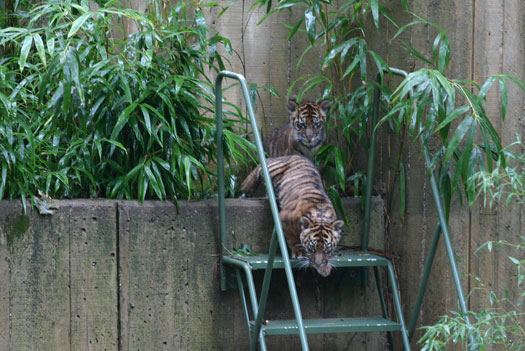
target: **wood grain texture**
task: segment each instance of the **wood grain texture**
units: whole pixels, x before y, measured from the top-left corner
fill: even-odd
[[[524,57],[525,43],[522,20],[525,13],[525,4],[517,0],[505,0],[497,2],[477,2],[475,10],[476,25],[474,33],[476,46],[473,55],[474,68],[473,76],[475,80],[485,80],[490,74],[503,73],[511,74],[523,79],[525,75],[525,61]],[[489,305],[489,297],[487,291],[493,291],[500,297],[505,296],[505,291],[508,287],[510,301],[517,301],[520,292],[512,275],[516,274],[516,269],[507,256],[525,259],[524,253],[510,248],[503,248],[491,253],[484,249],[477,254],[473,254],[472,274],[479,277],[484,290],[476,291],[471,301],[471,308],[477,310]],[[518,243],[518,235],[522,235],[525,229],[523,220],[525,212],[524,206],[513,203],[509,206],[500,203],[492,208],[487,208],[479,201],[475,210],[480,214],[473,222],[473,226],[471,250],[474,251],[486,241],[507,240],[514,243]],[[500,105],[502,97],[497,82],[487,96],[487,114],[500,135],[504,146],[516,141],[516,134],[523,136],[525,127],[524,112],[525,94],[512,84],[508,85],[508,105],[506,118],[503,122]],[[472,277],[471,284],[473,288],[481,285]],[[522,317],[522,326],[525,321],[525,317]],[[516,152],[524,152],[515,148]]]
[[[379,153],[378,158],[378,188],[394,193],[390,218],[390,229],[387,235],[387,246],[389,251],[400,257],[399,276],[405,315],[408,320],[412,311],[437,220],[437,214],[428,177],[425,171],[426,168],[419,143],[412,143],[409,138],[405,139],[401,157],[406,173],[406,211],[404,218],[400,218],[399,210],[398,177],[396,173],[400,141],[394,136],[383,129],[378,140]],[[441,26],[446,30],[450,40],[452,57],[447,75],[455,78],[471,79],[471,72],[473,17],[473,1],[423,1],[410,3],[414,12]],[[438,317],[451,310],[457,309],[457,297],[444,246],[441,238],[417,326],[428,325],[436,322]],[[450,229],[451,237],[456,255],[462,259],[458,262],[458,269],[464,273],[468,273],[470,241],[468,209],[460,206],[458,202],[454,201],[451,212]],[[396,30],[389,24],[383,24],[380,35],[373,36],[371,48],[383,54],[391,66],[411,71],[425,66],[398,45],[384,45]],[[419,25],[410,28],[401,38],[427,56],[431,57],[434,37],[439,32],[431,26]],[[400,6],[396,7],[391,3],[394,9],[392,16],[401,25],[411,20]],[[468,278],[462,277],[463,290],[468,292]],[[421,335],[421,331],[416,331],[413,341],[413,347]],[[399,83],[399,78],[391,79],[393,86]],[[432,141],[430,146],[433,151],[438,145]]]
[[[230,62],[226,69],[242,74],[249,84],[255,84],[260,87],[268,86],[273,87],[281,97],[277,98],[261,88],[257,97],[254,109],[259,126],[264,136],[274,128],[281,126],[289,122],[286,106],[286,92],[289,85],[288,46],[286,39],[288,31],[283,24],[289,16],[285,13],[269,17],[264,21],[260,23],[266,13],[266,8],[257,8],[252,11],[248,10],[255,2],[243,0],[233,3],[223,0],[222,5],[231,5],[227,12],[220,17],[216,17],[220,9],[212,9],[206,12],[207,21],[213,26],[214,30],[231,40],[234,51],[233,57],[229,57]],[[236,87],[225,91],[225,96],[228,101],[236,104],[245,112],[245,103],[240,89]],[[225,80],[223,87],[229,87],[235,81]],[[219,51],[228,57],[224,50]]]
[[[451,77],[474,80],[481,84],[491,74],[502,72],[524,77],[524,45],[522,20],[524,12],[524,3],[514,0],[493,2],[465,1],[461,2],[428,0],[411,4],[415,12],[443,27],[449,36],[451,47],[451,64],[447,74]],[[479,277],[488,288],[502,294],[506,286],[515,286],[511,277],[514,268],[506,256],[520,253],[502,250],[495,253],[482,252],[474,255],[475,250],[486,241],[504,239],[515,242],[519,233],[523,233],[523,206],[513,204],[507,207],[500,204],[493,209],[485,208],[478,201],[471,212],[455,200],[451,209],[450,230],[462,277],[463,291],[467,293],[478,285],[474,276]],[[411,312],[437,217],[428,179],[423,171],[425,167],[422,159],[419,145],[413,145],[407,140],[402,156],[407,176],[407,211],[403,221],[398,218],[398,195],[394,198],[387,244],[393,253],[401,256],[400,269],[400,283],[406,314]],[[458,309],[456,295],[442,241],[434,265],[420,317],[418,326],[433,324],[441,314]],[[507,120],[502,122],[499,104],[501,99],[497,82],[488,95],[487,112],[506,145],[515,140],[515,133],[524,134],[524,94],[510,84]],[[396,191],[391,182],[395,177],[394,169],[398,166],[391,159],[397,160],[396,139],[383,131],[379,140],[380,154],[378,187],[384,184],[387,191]],[[386,55],[389,65],[406,69],[419,68],[418,64],[412,66],[410,57],[400,48],[385,45],[380,34],[372,47]],[[430,57],[435,30],[421,26],[409,30],[403,39]],[[488,306],[488,294],[479,292],[469,302],[469,308],[477,311]],[[392,16],[401,23],[406,20],[401,9],[393,11]],[[387,25],[382,31],[387,37],[390,32]],[[415,341],[422,332],[416,332]],[[453,350],[462,348],[446,347]]]

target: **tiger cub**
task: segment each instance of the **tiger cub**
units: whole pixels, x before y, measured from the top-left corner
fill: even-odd
[[[264,150],[272,157],[276,157],[297,154],[303,155],[313,161],[316,154],[325,141],[325,128],[327,112],[331,104],[329,100],[324,100],[317,104],[308,101],[298,104],[293,98],[288,101],[287,107],[290,117],[290,123],[278,129],[274,129],[264,141]]]
[[[321,178],[317,169],[309,159],[298,155],[292,155],[267,159],[268,166],[279,208],[279,214],[287,244],[291,251],[292,258],[304,259],[321,275],[325,277],[329,275],[332,267],[330,260],[340,239],[343,221],[337,220],[335,211],[330,200],[323,187]],[[247,194],[251,194],[257,187],[262,180],[261,167],[257,166],[247,177],[242,184],[242,191]]]

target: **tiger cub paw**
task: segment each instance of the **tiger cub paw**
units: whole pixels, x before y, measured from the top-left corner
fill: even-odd
[[[292,259],[296,259],[303,260],[308,259],[306,256],[304,249],[304,248],[301,243],[298,243],[291,247],[291,257]]]

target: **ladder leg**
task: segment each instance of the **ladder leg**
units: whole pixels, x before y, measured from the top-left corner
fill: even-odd
[[[415,328],[419,315],[424,294],[425,293],[429,275],[430,274],[437,247],[441,231],[441,227],[439,223],[436,227],[433,238],[425,264],[423,276],[419,287],[415,305],[411,317],[408,329],[409,335],[409,339],[412,339],[415,329]]]
[[[270,245],[268,261],[268,264],[265,271],[259,304],[258,312],[255,317],[255,321],[254,332],[251,338],[251,344],[255,344],[257,336],[259,333],[261,328],[262,320],[264,316],[268,294],[270,282],[277,245],[277,233],[275,228],[274,228]]]
[[[250,325],[249,320],[250,322],[250,320],[246,298],[244,291],[244,285],[242,281],[241,271],[237,268],[235,269],[236,273],[237,283],[242,304],[246,323],[247,331],[248,335],[251,336]]]
[[[383,289],[379,273],[378,268],[377,266],[374,266],[374,274],[377,288],[379,296],[382,312],[384,318],[388,320],[388,313],[384,296]],[[387,339],[389,346],[389,350],[392,351],[394,350],[394,343],[391,332],[387,332]]]
[[[255,317],[258,313],[258,310],[255,287],[251,270],[249,270],[250,275],[248,277],[248,272],[246,272],[247,276],[248,286],[250,295],[250,299],[252,303],[253,316],[254,315]],[[259,333],[259,342],[261,350],[262,351],[266,351],[266,346],[263,333]],[[257,344],[256,342],[252,343],[252,338],[250,334],[250,349],[253,351],[257,350],[256,349]]]
[[[248,290],[252,306],[253,315],[256,316],[258,312],[255,284],[254,283],[252,272],[248,265],[243,265],[247,282]],[[263,333],[259,333],[259,342],[261,347],[261,351],[266,351],[266,347]],[[249,335],[250,345],[251,350],[255,351],[256,347],[256,343],[251,343],[252,335]]]
[[[471,328],[471,323],[468,315],[468,311],[465,298],[463,292],[462,287],[457,268],[456,260],[449,233],[447,223],[447,219],[441,201],[438,183],[434,174],[432,171],[430,154],[428,150],[428,147],[425,142],[421,139],[425,160],[427,167],[430,172],[430,179],[432,191],[438,214],[440,228],[442,233],[449,262],[458,297],[458,300],[461,311],[464,315],[467,327]],[[469,338],[468,350],[475,349],[476,345],[472,335]]]
[[[394,300],[395,308],[398,318],[399,322],[401,325],[401,333],[405,351],[410,351],[410,342],[408,336],[408,332],[405,323],[403,313],[401,307],[400,297],[399,297],[397,281],[395,275],[393,267],[391,262],[388,262],[387,269],[388,267],[388,273],[391,285],[391,288]]]
[[[288,284],[291,299],[298,327],[300,340],[301,341],[302,351],[308,351],[309,349],[308,343],[305,330],[301,311],[298,297],[293,274],[290,262],[286,244],[284,236],[278,235],[279,243]]]

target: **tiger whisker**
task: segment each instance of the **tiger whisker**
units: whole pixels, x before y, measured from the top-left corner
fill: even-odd
[[[307,270],[310,266],[310,262],[308,261],[300,261],[299,265],[298,266],[299,269],[303,270]]]

